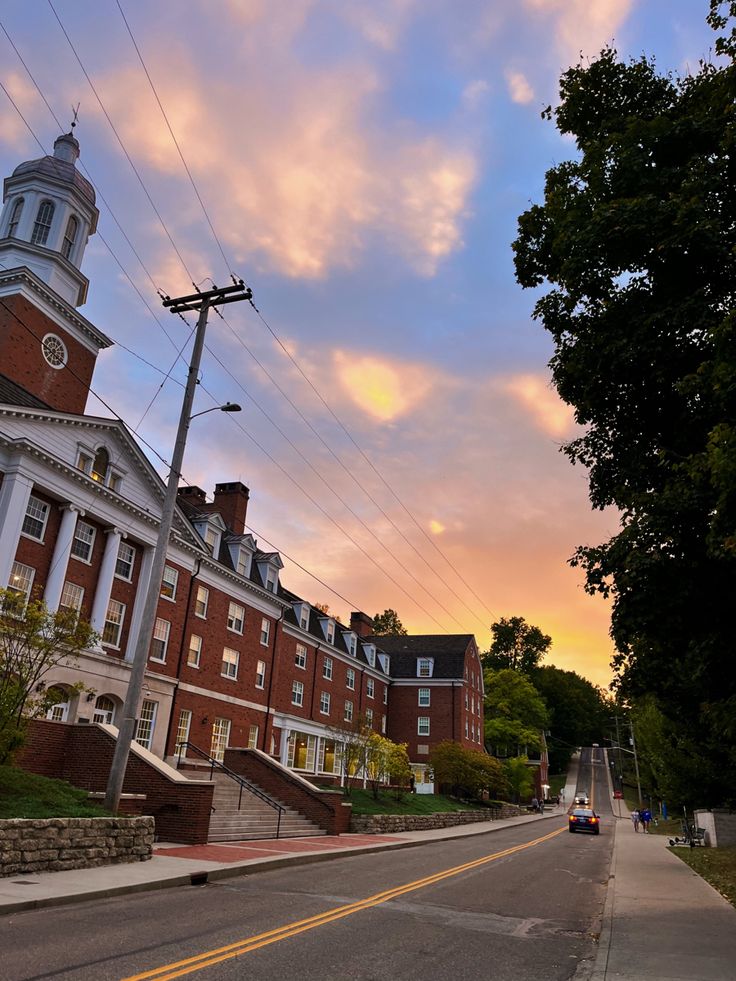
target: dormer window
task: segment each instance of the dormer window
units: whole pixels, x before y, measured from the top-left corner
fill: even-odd
[[[24,198],[20,197],[14,203],[11,213],[7,233],[7,238],[12,238],[16,237],[18,227],[24,204]]]
[[[266,590],[272,593],[277,593],[278,589],[278,584],[279,570],[283,568],[283,564],[278,553],[269,553],[267,554],[262,554],[257,561],[260,576]]]
[[[31,244],[38,245],[46,245],[55,209],[53,202],[49,200],[43,200],[40,205],[37,214],[31,238]]]
[[[294,613],[300,628],[303,630],[308,630],[309,624],[309,615],[310,609],[309,604],[302,602],[298,602],[294,604]]]
[[[218,531],[212,525],[207,525],[205,530],[204,539],[206,544],[209,549],[210,553],[214,555],[217,545],[218,545],[220,536]]]
[[[91,466],[90,475],[95,482],[105,483],[109,466],[109,454],[104,446],[98,449]]]
[[[328,643],[333,644],[335,636],[335,624],[333,620],[328,620],[326,624],[325,633]]]
[[[239,574],[245,577],[249,577],[252,557],[250,552],[241,546],[238,551],[236,567]]]
[[[419,658],[417,664],[417,676],[425,678],[432,677],[433,673],[433,658]]]
[[[371,667],[375,667],[376,657],[376,650],[375,645],[371,644],[366,644],[363,648],[368,663]]]
[[[62,254],[65,258],[70,259],[72,251],[76,242],[79,226],[79,220],[73,215],[68,218],[65,234],[62,245]]]
[[[385,674],[389,676],[390,670],[390,657],[384,653],[380,653],[378,656],[380,664]]]
[[[357,653],[357,638],[355,634],[350,633],[346,633],[345,636],[346,644],[348,651],[351,656],[355,657]]]

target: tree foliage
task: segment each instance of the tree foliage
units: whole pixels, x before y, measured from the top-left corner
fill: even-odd
[[[407,635],[408,631],[403,625],[396,612],[392,609],[388,608],[381,614],[376,614],[373,619],[373,634],[378,635],[399,635],[403,636]]]
[[[22,746],[27,720],[44,715],[58,698],[58,694],[47,687],[44,680],[49,671],[60,663],[73,664],[78,655],[93,644],[97,636],[88,622],[80,620],[76,612],[67,610],[50,612],[42,600],[32,597],[27,603],[25,596],[13,590],[0,589],[0,764],[5,762],[15,750]]]
[[[449,787],[454,796],[462,796],[479,797],[485,790],[492,799],[505,796],[508,791],[504,770],[499,761],[484,753],[466,748],[450,739],[436,745],[431,753],[430,760],[437,785]]]
[[[371,730],[367,738],[365,760],[367,780],[372,792],[374,799],[378,799],[381,788],[390,782],[399,793],[408,786],[412,773],[406,743],[398,744]]]
[[[484,666],[496,670],[508,668],[528,674],[539,665],[540,660],[548,651],[552,643],[552,637],[543,633],[539,627],[527,623],[523,617],[514,616],[510,618],[502,618],[491,625],[492,639],[490,650],[482,656]]]
[[[487,742],[496,747],[515,748],[519,746],[541,749],[541,732],[549,726],[549,715],[543,698],[528,678],[513,669],[508,668],[498,671],[486,670],[484,674],[485,692],[485,734]]]
[[[533,672],[531,681],[544,700],[549,714],[549,727],[551,734],[547,741],[551,773],[560,773],[566,769],[572,753],[577,746],[588,746],[595,742],[603,744],[608,720],[614,713],[614,703],[608,695],[589,681],[574,672],[561,669],[551,665],[544,665]]]
[[[534,786],[533,774],[528,765],[528,760],[526,756],[517,756],[504,761],[504,769],[513,802],[518,803],[523,799],[530,797]]]
[[[733,304],[736,279],[736,41],[736,3],[711,2],[709,21],[721,33],[716,48],[723,61],[701,64],[697,72],[684,78],[661,74],[646,56],[623,64],[611,48],[590,63],[570,69],[561,77],[559,106],[546,112],[561,132],[574,137],[579,154],[547,172],[543,202],[522,214],[515,249],[517,278],[524,287],[548,286],[534,310],[555,343],[551,367],[558,393],[573,409],[583,432],[563,448],[572,462],[588,468],[591,503],[597,508],[612,506],[621,512],[620,531],[603,544],[579,546],[571,562],[584,570],[587,591],[612,598],[611,634],[616,648],[614,663],[620,696],[630,701],[651,694],[666,717],[678,721],[684,767],[707,755],[720,779],[701,783],[702,804],[715,804],[732,794],[736,779],[732,747],[736,713],[736,661],[733,657],[731,614],[736,566],[736,321]]]

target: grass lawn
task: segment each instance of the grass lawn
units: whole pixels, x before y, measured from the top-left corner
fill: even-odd
[[[465,804],[455,799],[446,796],[427,794],[405,794],[400,802],[389,792],[382,792],[378,800],[374,800],[371,791],[355,788],[343,799],[352,804],[353,812],[357,815],[388,814],[421,814],[440,813],[474,809],[472,805]]]
[[[702,848],[675,847],[672,851],[710,884],[736,908],[736,848]]]
[[[97,817],[108,816],[104,809],[88,801],[87,791],[75,787],[61,780],[50,779],[30,773],[15,767],[5,765],[0,767],[0,819],[21,818],[86,817]]]

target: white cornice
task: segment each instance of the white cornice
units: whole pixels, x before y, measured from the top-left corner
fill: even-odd
[[[51,289],[26,266],[0,271],[0,295],[10,295],[19,293],[35,305],[52,320],[61,326],[79,333],[86,346],[95,353],[100,349],[112,346],[114,342],[84,317],[73,307]],[[16,245],[19,240],[1,239],[0,244],[10,242]],[[82,275],[73,267],[78,275]]]

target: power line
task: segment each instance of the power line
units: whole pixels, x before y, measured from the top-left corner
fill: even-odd
[[[492,619],[492,614],[477,594],[463,578],[441,549],[428,535],[391,486],[378,470],[331,408],[251,300],[251,304],[264,325],[293,364],[349,439],[427,540],[481,604]],[[225,264],[234,278],[232,266],[225,252],[173,129],[129,22],[119,0],[115,0],[131,41],[185,171]],[[436,569],[423,556],[383,508],[365,488],[361,486],[352,472],[334,452],[327,443],[249,349],[243,344],[259,366],[308,427],[320,440],[336,461],[382,514],[404,541],[425,564],[434,575],[438,575]],[[450,590],[453,594],[477,620],[485,625],[485,620],[472,610],[461,596],[455,592],[449,584],[443,581],[442,585]]]
[[[55,9],[51,0],[48,0],[50,6],[56,18],[58,23],[68,42],[83,73],[89,84],[97,100],[117,139],[125,155],[141,185],[158,218],[167,234],[175,251],[183,266],[188,275],[190,275],[189,271],[182,257],[180,252],[176,246],[171,235],[166,227],[160,214],[156,208],[151,196],[146,187],[126,148],[125,147],[122,140],[109,115],[93,83],[92,82],[88,72],[87,72],[75,47],[69,35],[61,21]],[[330,516],[328,512],[318,504],[314,499],[310,497],[310,499],[315,506],[331,521],[336,524],[336,527],[352,542],[355,547],[359,548],[368,560],[375,564],[377,568],[381,569],[387,577],[411,599],[421,610],[443,629],[444,629],[437,619],[428,611],[406,590],[378,564],[359,544],[338,522]],[[443,605],[437,598],[433,596],[430,592],[403,564],[399,562],[399,564],[406,574],[424,590],[432,598],[434,602],[438,604],[445,612],[459,623],[459,622]],[[350,506],[347,502],[338,495],[333,491],[335,495],[351,513],[375,539],[381,547],[388,551],[385,546],[365,523]],[[320,439],[342,467],[351,477],[356,483],[360,487],[356,479],[334,453],[318,433],[316,429],[311,425],[301,412],[299,412],[300,416],[305,422]],[[298,482],[294,480],[291,476],[281,465],[276,463],[275,459],[269,454],[265,450],[265,448],[258,446],[268,457],[280,470],[288,476],[303,493],[305,493],[304,490]],[[402,536],[407,543],[416,551],[414,547],[397,527],[390,517],[380,505],[368,494],[368,496],[384,515]],[[45,97],[41,91],[38,85],[25,64],[21,57],[21,61],[26,69],[26,70],[34,83],[44,101],[57,122],[57,125],[59,125],[54,113]],[[300,453],[300,454],[304,460],[303,453],[302,455],[295,445],[283,431],[278,427],[276,427],[284,438],[294,447],[295,451]],[[182,161],[193,184],[194,182],[191,173],[186,165],[186,161],[184,160],[183,155],[180,148],[177,143],[177,148],[182,159]],[[201,198],[201,196],[197,191],[197,196],[208,220],[211,226],[211,222],[209,216],[206,212],[206,209]],[[20,54],[7,33],[3,27],[4,32],[10,41],[19,58],[20,58]],[[140,257],[134,249],[133,250],[136,255],[144,269],[147,273],[153,284],[153,281],[141,260]],[[266,371],[266,373],[271,379],[278,389],[284,396],[288,398],[285,394],[275,382],[275,381]],[[128,30],[131,35],[131,39],[135,45],[135,40],[132,35],[130,28],[126,20],[126,27],[128,27]],[[110,250],[121,269],[123,268],[120,262],[111,250]],[[155,88],[150,77],[147,72],[147,77],[149,78],[149,82],[154,90],[155,94]],[[229,324],[228,325],[238,339],[243,343],[237,334]],[[163,114],[163,107],[160,102],[156,94],[157,102],[158,102]],[[225,368],[221,361],[215,355],[215,358],[222,367]],[[290,404],[293,406],[296,411],[299,411],[291,400],[289,400]],[[35,134],[33,134],[40,146],[42,150],[44,149],[42,145],[35,136]],[[139,56],[145,71],[145,64],[140,57],[140,53],[138,50]],[[160,386],[154,398],[155,399],[160,391],[162,386]],[[222,250],[222,246],[217,238],[218,246]],[[208,347],[208,351],[211,355],[213,353]],[[418,555],[426,562],[421,555],[417,552]],[[126,241],[130,242],[126,234]],[[145,411],[141,421],[145,418]],[[172,137],[175,141],[175,139],[173,132],[172,133]],[[427,562],[428,567],[434,571],[431,566],[430,567]],[[212,227],[213,234],[217,235],[216,234]],[[153,402],[153,401],[149,404],[149,409]],[[232,420],[237,424],[238,424],[237,420]],[[115,219],[120,228],[119,222]],[[140,294],[136,286],[136,291]],[[261,365],[261,366],[265,372],[265,368]],[[317,474],[322,480],[321,475]],[[166,119],[167,124],[168,126],[168,119]],[[260,364],[258,359],[255,360]],[[250,352],[252,357],[252,352],[248,351]],[[328,486],[325,481],[326,486],[330,487]],[[448,584],[442,584],[446,586]],[[131,248],[133,248],[132,245],[131,243]],[[123,269],[124,273],[126,271]],[[141,296],[142,300],[144,298]],[[147,408],[146,412],[149,410]],[[272,423],[274,421],[270,420]],[[135,432],[137,430],[132,430]],[[470,612],[472,613],[472,609]],[[122,15],[122,8],[121,13]],[[196,192],[196,185],[195,190]],[[127,278],[130,279],[130,277]],[[168,338],[168,332],[167,335]],[[168,339],[171,340],[171,338]]]

